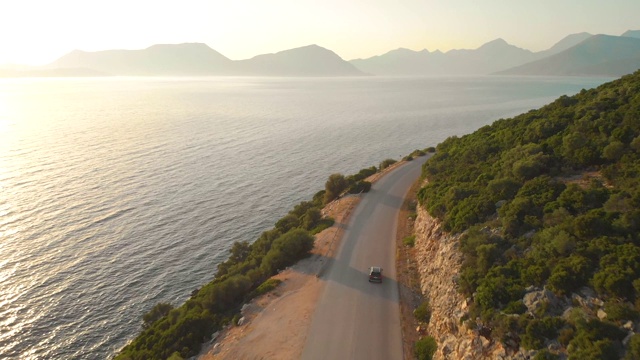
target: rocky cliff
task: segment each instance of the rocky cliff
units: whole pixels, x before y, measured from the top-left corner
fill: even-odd
[[[491,330],[477,325],[480,321],[468,321],[468,308],[471,300],[463,298],[456,286],[463,259],[458,247],[461,234],[452,235],[442,230],[440,221],[430,216],[426,210],[418,206],[416,222],[414,226],[416,255],[422,295],[430,302],[431,316],[424,335],[432,336],[436,340],[438,347],[433,359],[487,359],[516,360],[533,358],[538,351],[525,349],[515,342],[507,343],[507,348],[498,341],[491,339]],[[598,319],[602,321],[608,318],[604,300],[597,297],[593,289],[584,287],[568,296],[558,296],[547,289],[529,286],[523,299],[527,314],[535,318],[537,314],[560,316],[569,322],[576,313],[585,319]],[[627,334],[618,346],[628,347],[633,336],[640,333],[640,319],[625,318],[615,321],[622,332]],[[560,344],[557,339],[548,339],[544,345],[550,354],[555,354],[560,359],[567,359],[567,349]]]
[[[463,259],[458,247],[460,235],[452,235],[442,231],[440,221],[430,216],[427,211],[418,206],[415,227],[415,246],[422,293],[429,300],[431,307],[431,318],[427,328],[427,334],[435,338],[439,347],[433,359],[525,359],[527,354],[519,353],[508,355],[501,344],[484,337],[479,329],[470,329],[464,321],[467,317],[467,302],[458,291],[456,283]]]

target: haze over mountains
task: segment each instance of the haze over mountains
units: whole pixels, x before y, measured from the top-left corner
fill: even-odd
[[[0,72],[0,76],[198,76],[206,75],[221,76],[351,76],[374,75],[410,76],[459,75],[485,75],[489,74],[520,75],[619,76],[630,73],[640,68],[640,30],[629,30],[620,36],[594,35],[584,32],[567,36],[546,51],[534,52],[509,44],[503,39],[492,40],[476,49],[451,50],[446,52],[425,50],[417,51],[400,48],[372,58],[345,61],[332,51],[316,45],[311,45],[270,54],[259,55],[247,60],[231,60],[205,44],[191,43],[168,45],[155,45],[142,50],[113,50],[90,52],[76,50],[45,66],[19,70],[9,69]]]
[[[288,50],[272,54],[260,55],[247,60],[233,61],[202,43],[187,43],[172,45],[155,45],[143,50],[112,50],[95,52],[74,51],[44,67],[51,70],[65,68],[86,68],[113,75],[174,76],[196,76],[207,75],[230,76],[256,75],[269,76],[349,76],[364,75],[363,73],[331,51],[315,45]]]
[[[594,35],[575,46],[554,55],[518,66],[498,73],[504,75],[567,75],[580,76],[589,75],[618,76],[631,73],[640,68],[640,38],[627,37],[621,36]]]

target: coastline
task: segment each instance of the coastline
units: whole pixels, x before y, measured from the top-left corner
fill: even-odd
[[[336,200],[322,208],[323,215],[331,217],[336,221],[333,226],[317,234],[315,244],[310,257],[302,260],[273,277],[283,282],[274,290],[253,300],[242,308],[244,320],[240,326],[229,325],[219,332],[216,338],[204,346],[197,358],[202,360],[245,359],[289,359],[300,358],[304,347],[316,304],[325,284],[318,276],[326,264],[334,255],[335,250],[340,246],[344,229],[353,211],[361,199],[360,195],[349,195]],[[370,176],[366,180],[373,183],[407,161],[403,160],[397,162],[380,172]],[[407,312],[403,311],[402,323],[405,354],[405,359],[411,359],[412,351],[407,358],[407,341],[413,338],[404,336],[405,328],[410,329],[414,324],[403,319]],[[403,309],[410,308],[407,305],[401,291],[401,304]],[[406,216],[407,212],[400,212],[400,217]],[[412,307],[408,313],[412,317]]]

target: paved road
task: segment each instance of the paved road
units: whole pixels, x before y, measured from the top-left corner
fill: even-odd
[[[398,288],[395,266],[395,241],[398,213],[406,193],[415,180],[419,177],[422,165],[428,158],[423,156],[401,166],[375,183],[371,190],[362,200],[351,216],[335,259],[323,276],[327,284],[315,311],[303,353],[302,359],[315,360],[335,359],[340,360],[377,359],[384,360],[403,359]],[[382,284],[368,283],[368,270],[369,266],[382,266],[385,279]]]

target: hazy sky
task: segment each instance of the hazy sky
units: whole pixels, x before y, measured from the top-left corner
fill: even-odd
[[[458,48],[474,49],[489,41],[501,37],[511,44],[534,51],[547,49],[566,35],[585,31],[594,34],[619,35],[629,29],[640,30],[640,0],[223,0],[183,0],[177,1],[155,0],[0,0],[0,63],[17,63],[35,65],[48,63],[75,49],[90,51],[113,49],[140,49],[159,43],[203,42],[231,59],[237,60],[311,44],[316,44],[334,51],[346,60],[375,56],[400,47],[445,51]]]

